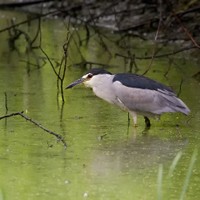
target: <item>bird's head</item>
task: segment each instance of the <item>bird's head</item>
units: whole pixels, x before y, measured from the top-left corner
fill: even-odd
[[[88,72],[79,79],[75,81],[68,85],[65,89],[68,89],[73,87],[77,85],[82,83],[87,87],[92,87],[96,84],[98,84],[98,79],[103,75],[107,75],[105,74],[111,75],[111,73],[103,69],[95,68],[88,71]]]

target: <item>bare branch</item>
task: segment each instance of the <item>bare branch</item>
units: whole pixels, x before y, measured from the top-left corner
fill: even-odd
[[[5,31],[9,31],[9,30],[24,24],[26,24],[31,21],[33,21],[39,18],[49,16],[47,15],[52,15],[57,14],[61,11],[59,11],[55,10],[57,11],[52,11],[38,16],[38,15],[27,20],[25,20],[23,21],[10,26],[2,29],[0,29],[0,33],[4,32]]]
[[[188,29],[184,26],[179,17],[174,13],[174,16],[176,19],[180,24],[182,28],[186,34],[190,39],[195,46],[200,49],[200,46],[195,40],[192,36]]]
[[[185,47],[171,52],[157,55],[154,56],[154,58],[160,58],[165,57],[172,56],[176,54],[180,53],[184,51],[187,51],[192,49],[196,49],[198,47],[194,46],[187,46],[189,47]],[[135,56],[135,59],[140,59],[138,60],[147,59],[152,59],[152,56]],[[123,55],[116,53],[115,56],[117,56],[129,59],[131,58],[128,56]]]
[[[62,136],[46,128],[39,123],[35,121],[29,117],[24,114],[23,115],[23,111],[21,112],[17,112],[6,115],[0,117],[0,120],[2,120],[2,119],[11,117],[16,116],[20,116],[33,124],[37,126],[46,132],[54,136],[60,141],[61,141],[66,149],[67,145],[65,141]]]
[[[144,75],[150,70],[154,60],[155,55],[156,55],[157,44],[156,42],[158,38],[159,33],[161,28],[162,20],[162,0],[159,0],[160,9],[159,20],[158,26],[157,29],[154,40],[155,45],[154,46],[152,54],[152,58],[147,69],[146,70],[142,75]]]
[[[61,79],[61,78],[55,69],[55,68],[51,60],[48,55],[42,48],[43,47],[39,47],[39,48],[46,57],[50,64],[54,72],[59,80]]]

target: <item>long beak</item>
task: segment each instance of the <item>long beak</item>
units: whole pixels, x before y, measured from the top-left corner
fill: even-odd
[[[64,89],[67,89],[72,88],[73,87],[84,82],[85,79],[83,78],[81,78],[73,82]]]

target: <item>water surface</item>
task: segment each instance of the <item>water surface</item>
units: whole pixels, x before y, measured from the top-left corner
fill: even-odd
[[[171,86],[176,92],[180,92],[180,98],[191,108],[191,115],[187,117],[180,114],[167,114],[162,116],[160,121],[152,120],[152,126],[148,133],[144,132],[144,119],[139,116],[137,129],[128,126],[127,113],[95,97],[90,89],[79,86],[71,90],[64,90],[65,102],[62,106],[61,96],[57,97],[57,79],[47,60],[39,69],[35,64],[43,62],[44,55],[40,50],[36,50],[32,53],[26,54],[26,42],[22,36],[16,42],[17,50],[11,50],[8,44],[8,31],[0,34],[1,45],[0,50],[0,99],[1,105],[0,110],[1,116],[6,115],[5,98],[6,93],[8,113],[24,111],[24,113],[47,128],[63,136],[68,144],[67,150],[52,136],[22,118],[17,116],[0,121],[0,199],[53,199],[80,199],[111,200],[122,199],[126,200],[141,199],[156,200],[162,195],[162,199],[180,199],[192,155],[196,148],[199,153],[200,127],[200,103],[199,82],[191,77],[200,69],[195,59],[186,52],[173,57],[173,63],[167,59],[155,59],[150,70],[146,75],[147,76]],[[84,58],[92,62],[103,63],[109,65],[107,69],[114,73],[128,71],[129,69],[122,58],[112,56],[116,53],[126,54],[125,50],[108,41],[110,53],[104,49],[95,36],[90,39],[88,44],[79,48]],[[59,61],[62,56],[62,49],[66,36],[66,29],[62,21],[49,19],[42,22],[42,46],[51,58]],[[200,160],[197,154],[187,189],[185,199],[192,200],[199,199],[200,193],[199,185],[200,181]],[[80,67],[76,65],[67,68],[65,80],[65,85],[83,75],[89,67]],[[1,13],[1,27],[7,27],[6,21],[14,17],[19,21],[25,19],[25,15],[13,12],[5,12]],[[129,43],[137,47],[137,56],[145,55],[146,50],[151,51],[152,44],[134,40]],[[82,62],[77,46],[72,44],[69,50],[69,65]],[[148,67],[151,60],[136,60],[140,70],[136,73],[142,74]],[[32,36],[38,24],[34,21],[30,27],[25,26],[19,27]],[[181,155],[170,177],[169,172],[173,161],[179,154]],[[162,168],[162,182],[158,181],[158,170]],[[84,28],[79,28],[80,36],[85,36]]]

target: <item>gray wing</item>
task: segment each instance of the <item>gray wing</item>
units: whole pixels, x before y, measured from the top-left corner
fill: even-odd
[[[179,99],[175,96],[175,94],[170,91],[164,90],[158,89],[160,90],[145,89],[129,87],[125,86],[118,81],[113,82],[113,89],[115,93],[118,103],[117,103],[120,107],[120,104],[125,107],[129,110],[134,111],[140,113],[144,113],[155,114],[159,115],[166,112],[183,112],[184,114],[188,114],[189,110],[185,104]]]

